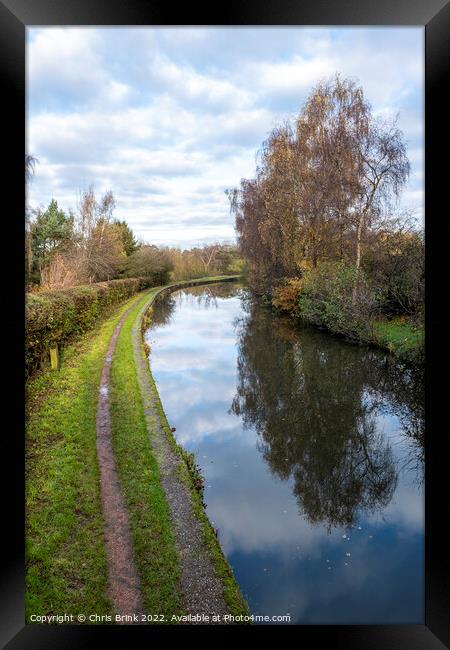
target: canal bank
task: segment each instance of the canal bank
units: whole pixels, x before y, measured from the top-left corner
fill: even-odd
[[[116,613],[108,586],[110,559],[105,550],[106,535],[102,513],[101,482],[96,450],[96,422],[100,381],[111,339],[119,321],[123,318],[112,357],[108,385],[111,442],[117,475],[128,516],[129,533],[140,581],[139,586],[143,611],[154,616],[148,623],[172,623],[172,617],[200,613],[245,615],[248,611],[229,566],[224,558],[212,527],[203,510],[200,487],[201,481],[192,458],[176,445],[158,398],[147,364],[141,333],[150,306],[161,291],[173,290],[174,286],[142,292],[123,305],[100,327],[64,351],[59,372],[44,371],[28,385],[27,462],[27,619],[53,611],[90,611],[107,615]],[[207,279],[206,282],[233,280],[224,277]],[[181,524],[183,516],[189,522],[186,531]]]
[[[262,296],[263,300],[279,314],[289,316],[298,327],[310,326],[318,328],[357,344],[369,345],[389,352],[395,359],[419,367],[424,365],[424,330],[423,315],[383,314],[380,301],[367,286],[354,295],[354,282],[351,275],[355,270],[337,265],[330,276],[320,277],[321,268],[317,272],[319,279],[306,277],[306,281],[301,278],[287,279]]]

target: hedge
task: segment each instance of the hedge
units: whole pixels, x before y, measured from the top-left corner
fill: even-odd
[[[129,278],[79,286],[65,290],[49,291],[27,294],[25,308],[26,326],[25,345],[25,369],[28,376],[38,369],[48,357],[50,348],[56,345],[62,347],[93,327],[100,318],[105,316],[111,311],[111,307],[124,301],[139,291],[150,286],[150,281],[145,278]]]

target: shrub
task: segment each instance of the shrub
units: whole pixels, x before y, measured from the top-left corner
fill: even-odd
[[[367,340],[372,339],[372,321],[377,307],[374,294],[370,287],[364,272],[351,265],[344,262],[324,262],[319,266],[305,273],[298,301],[298,314],[306,321],[318,326],[327,328],[332,332],[344,335],[349,338]]]
[[[273,290],[272,297],[272,305],[281,311],[289,312],[289,314],[295,317],[300,315],[299,310],[299,299],[304,280],[296,277],[294,278],[285,279]]]
[[[170,273],[174,267],[169,251],[152,245],[146,245],[141,247],[131,254],[127,261],[125,273],[128,277],[135,277],[137,276],[149,278],[153,285],[162,285],[167,283],[170,278]]]
[[[373,285],[378,288],[381,310],[387,315],[406,315],[419,321],[423,320],[424,298],[424,241],[421,233],[409,232],[382,233],[365,254],[363,261],[364,268]]]
[[[131,278],[80,286],[64,290],[42,292],[27,294],[25,307],[26,313],[26,333],[25,364],[27,376],[39,367],[47,356],[49,349],[57,344],[61,347],[78,337],[93,327],[99,318],[107,314],[112,306],[124,301],[140,290],[151,285],[148,279],[138,278]]]

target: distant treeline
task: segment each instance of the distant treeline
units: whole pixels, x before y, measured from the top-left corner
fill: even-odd
[[[200,277],[213,274],[240,273],[243,263],[236,246],[216,243],[188,250],[166,247],[159,247],[138,241],[126,221],[113,218],[115,203],[114,195],[110,190],[98,200],[94,191],[91,187],[81,195],[76,213],[67,213],[60,209],[56,200],[52,199],[45,210],[37,209],[28,212],[26,222],[26,268],[27,288],[34,291],[62,289],[120,278],[135,277],[146,278],[153,285],[164,284],[170,280],[180,280]]]

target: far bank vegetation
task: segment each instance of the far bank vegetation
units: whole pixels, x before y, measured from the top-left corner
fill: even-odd
[[[411,360],[420,360],[423,348],[424,270],[424,239],[422,230],[411,213],[399,213],[398,200],[407,182],[410,170],[405,141],[396,117],[389,119],[375,117],[361,87],[355,81],[337,76],[316,86],[298,115],[273,129],[259,151],[255,178],[242,179],[239,187],[227,191],[231,209],[235,216],[240,250],[248,266],[248,279],[254,290],[266,296],[276,308],[350,338],[378,343]]]

